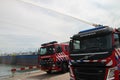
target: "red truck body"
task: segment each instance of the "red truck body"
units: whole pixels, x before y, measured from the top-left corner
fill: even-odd
[[[42,70],[48,72],[46,73],[51,73],[53,71],[58,71],[67,72],[68,70],[69,55],[69,47],[68,43],[58,43],[55,41],[47,43],[41,45],[41,47],[39,51],[39,55],[38,59],[41,69]]]
[[[103,26],[99,26],[99,27],[82,31],[81,31],[77,34],[72,37],[70,43],[70,63],[69,61],[70,67],[70,80],[120,80],[120,29],[114,29],[109,27]]]

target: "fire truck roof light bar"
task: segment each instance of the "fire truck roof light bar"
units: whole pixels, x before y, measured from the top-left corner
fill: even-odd
[[[105,28],[105,27],[101,25],[101,26],[90,29],[81,31],[78,33],[83,33],[93,31],[100,30],[104,28]]]
[[[98,31],[106,28],[106,26],[102,26],[101,24],[101,26],[94,28],[86,30],[80,31],[79,34],[82,33],[84,33],[94,31]]]
[[[41,46],[45,46],[49,44],[59,43],[56,41],[52,41],[52,42],[41,44]]]

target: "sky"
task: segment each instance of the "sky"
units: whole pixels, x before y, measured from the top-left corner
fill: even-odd
[[[82,30],[92,28],[94,27],[90,25],[82,22],[79,20],[83,20],[88,22],[91,23],[106,25],[111,27],[118,28],[120,25],[120,0],[0,0],[0,54],[4,53],[8,53],[24,51],[35,51],[39,48],[42,43],[44,43],[52,41],[58,41],[59,43],[69,41],[71,36],[77,33]]]

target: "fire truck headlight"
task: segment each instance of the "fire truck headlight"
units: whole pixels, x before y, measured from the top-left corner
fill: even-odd
[[[55,64],[51,65],[54,67],[55,67]]]
[[[117,67],[113,67],[115,68],[110,68],[108,71],[108,73],[107,80],[114,80],[115,77],[113,76],[116,74],[114,74],[117,69]]]

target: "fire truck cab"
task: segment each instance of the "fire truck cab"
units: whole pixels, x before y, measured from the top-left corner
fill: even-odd
[[[41,69],[42,70],[48,72],[46,73],[51,73],[53,71],[58,71],[67,72],[68,70],[69,55],[69,45],[68,44],[70,43],[58,43],[57,41],[53,41],[51,42],[42,44],[38,52],[39,56],[38,59]]]
[[[82,31],[79,32],[79,33],[72,36],[70,42],[70,60],[69,64],[70,70],[70,80],[120,80],[120,29],[114,29],[110,27],[106,26],[99,25],[94,28]]]

